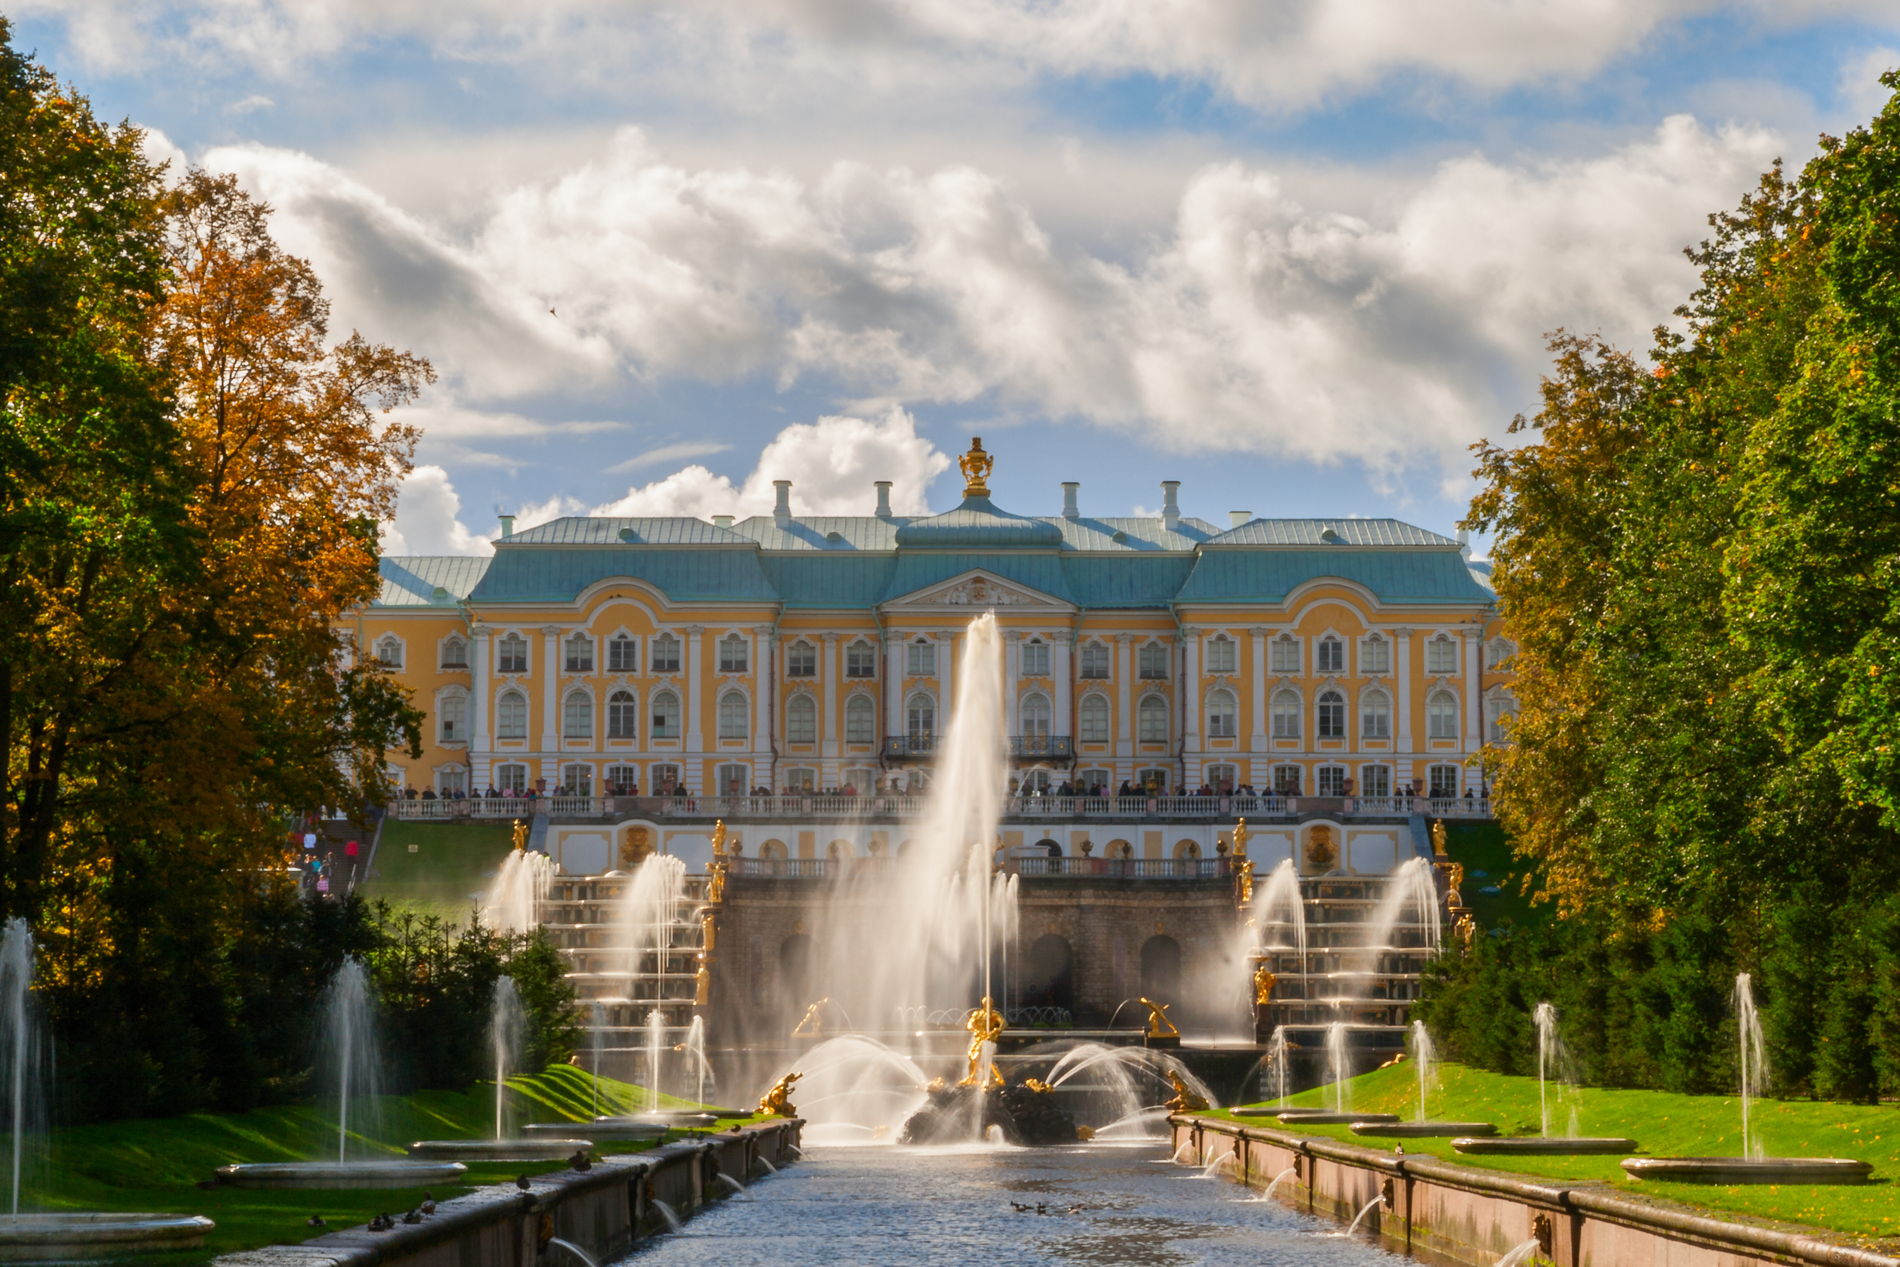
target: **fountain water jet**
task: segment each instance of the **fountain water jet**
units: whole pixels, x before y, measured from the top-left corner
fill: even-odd
[[[500,931],[514,933],[530,932],[539,926],[541,913],[548,898],[555,868],[548,855],[537,850],[516,849],[505,857],[493,883],[486,892],[480,914],[483,923]]]
[[[1743,1156],[1752,1160],[1762,1160],[1765,1156],[1764,1146],[1751,1128],[1751,1101],[1759,1098],[1766,1081],[1766,1063],[1765,1040],[1753,995],[1751,974],[1745,972],[1737,975],[1733,995],[1738,1031],[1739,1086]]]
[[[493,992],[489,1033],[495,1071],[495,1138],[498,1142],[506,1137],[505,1122],[507,1080],[518,1064],[523,1043],[526,1020],[515,981],[511,976],[503,975],[497,979]]]
[[[1289,1166],[1277,1174],[1264,1191],[1260,1200],[1265,1201],[1271,1200],[1280,1185],[1289,1178],[1297,1178],[1297,1167]]]
[[[1417,1122],[1424,1123],[1428,1120],[1427,1107],[1427,1097],[1435,1074],[1435,1049],[1424,1021],[1414,1021],[1411,1028],[1411,1042],[1417,1074],[1418,1095]]]
[[[1361,1224],[1374,1209],[1381,1207],[1385,1203],[1382,1195],[1371,1201],[1360,1210],[1343,1235],[1348,1238],[1355,1234]]]
[[[1332,1080],[1332,1099],[1334,1112],[1343,1113],[1349,1110],[1351,1095],[1349,1083],[1351,1070],[1347,1038],[1347,1028],[1344,1023],[1335,1022],[1327,1028],[1326,1047],[1330,1075]]]

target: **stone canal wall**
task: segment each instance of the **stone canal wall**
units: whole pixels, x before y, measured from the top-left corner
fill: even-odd
[[[486,1267],[578,1267],[579,1260],[552,1240],[569,1242],[601,1262],[622,1254],[639,1240],[667,1229],[666,1219],[656,1203],[664,1203],[681,1221],[730,1192],[720,1174],[748,1184],[760,1175],[793,1162],[803,1121],[795,1119],[744,1126],[729,1132],[672,1143],[645,1152],[607,1157],[587,1172],[562,1171],[532,1177],[530,1191],[494,1185],[442,1203],[426,1221],[378,1233],[356,1226],[298,1244],[248,1251],[218,1258],[218,1267]]]
[[[1362,1223],[1390,1247],[1452,1263],[1486,1267],[1515,1246],[1534,1238],[1541,1242],[1535,1262],[1564,1267],[1622,1267],[1642,1263],[1666,1263],[1673,1267],[1752,1267],[1769,1264],[1809,1264],[1830,1267],[1900,1267],[1900,1260],[1798,1231],[1729,1222],[1674,1206],[1647,1202],[1601,1184],[1564,1185],[1525,1179],[1427,1157],[1401,1158],[1384,1151],[1229,1120],[1176,1115],[1171,1121],[1176,1159],[1205,1167],[1229,1156],[1234,1162],[1222,1172],[1252,1187],[1264,1188],[1291,1167],[1297,1174],[1277,1190],[1289,1204],[1346,1221],[1383,1195],[1384,1203]]]

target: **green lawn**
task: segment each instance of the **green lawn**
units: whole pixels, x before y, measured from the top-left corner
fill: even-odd
[[[1722,1212],[1818,1226],[1859,1237],[1885,1239],[1889,1251],[1900,1241],[1900,1206],[1889,1183],[1900,1176],[1900,1111],[1894,1107],[1772,1100],[1753,1105],[1757,1128],[1768,1155],[1847,1157],[1874,1163],[1877,1183],[1858,1187],[1791,1185],[1731,1187],[1657,1183],[1627,1179],[1614,1156],[1509,1159],[1458,1154],[1446,1140],[1403,1140],[1407,1155],[1428,1154],[1466,1165],[1564,1181],[1598,1180],[1627,1191],[1668,1198]],[[1656,1091],[1584,1089],[1578,1095],[1581,1134],[1635,1138],[1640,1152],[1656,1156],[1740,1155],[1740,1105],[1735,1097],[1678,1095]],[[1537,1079],[1499,1075],[1446,1064],[1426,1105],[1433,1119],[1493,1121],[1504,1135],[1538,1134],[1540,1117]],[[1418,1107],[1416,1068],[1408,1062],[1364,1074],[1351,1082],[1351,1108],[1414,1118]],[[1299,1126],[1299,1130],[1376,1148],[1389,1148],[1391,1142],[1356,1136],[1345,1127]],[[1330,1087],[1290,1096],[1289,1103],[1330,1107]],[[1566,1117],[1553,1109],[1553,1133],[1566,1132]]]
[[[1529,867],[1513,855],[1512,847],[1502,829],[1495,822],[1446,820],[1447,854],[1466,867],[1466,878],[1461,892],[1481,929],[1491,929],[1508,920],[1522,924],[1542,922],[1551,917],[1553,907],[1534,907],[1521,890]],[[1493,885],[1501,890],[1496,894],[1487,894],[1482,891]]]
[[[421,1201],[421,1191],[246,1191],[230,1188],[198,1189],[221,1165],[236,1161],[290,1161],[335,1157],[337,1137],[333,1113],[323,1106],[292,1104],[236,1115],[203,1114],[92,1125],[55,1132],[44,1180],[29,1189],[29,1205],[45,1209],[133,1210],[210,1216],[218,1225],[201,1250],[149,1256],[149,1260],[184,1267],[242,1249],[298,1241],[365,1221],[379,1212],[403,1213]],[[361,1141],[371,1153],[398,1155],[409,1141],[428,1138],[488,1137],[494,1133],[493,1084],[464,1093],[432,1092],[381,1099],[377,1138]],[[509,1080],[511,1122],[584,1120],[594,1115],[594,1083],[584,1070],[557,1065],[536,1076]],[[470,1165],[466,1184],[432,1190],[437,1200],[467,1192],[473,1184],[506,1182],[521,1174],[565,1169],[564,1162]],[[646,1106],[645,1090],[609,1079],[600,1080],[602,1113]],[[597,1152],[641,1151],[650,1144],[602,1142]],[[311,1229],[305,1221],[315,1213],[329,1226]],[[663,1095],[662,1104],[677,1108],[682,1102]]]
[[[450,822],[391,820],[385,824],[371,874],[360,890],[368,899],[385,901],[395,908],[437,915],[451,922],[464,923],[475,903],[474,895],[486,889],[511,847],[512,821]]]

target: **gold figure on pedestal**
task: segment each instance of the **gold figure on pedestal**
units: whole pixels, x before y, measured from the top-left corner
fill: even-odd
[[[727,836],[727,829],[722,819],[717,819],[711,837],[711,845],[713,857],[723,857],[725,853],[725,847]]]
[[[1237,822],[1232,834],[1233,850],[1235,858],[1242,858],[1247,856],[1247,842],[1251,834],[1245,818],[1241,817]]]
[[[1461,891],[1465,870],[1462,863],[1452,862],[1448,869],[1448,884],[1446,900],[1448,907],[1455,909],[1465,906]]]
[[[1262,963],[1256,967],[1252,976],[1255,1005],[1265,1007],[1271,1003],[1274,990],[1277,984],[1277,976]]]
[[[1459,916],[1454,927],[1454,932],[1463,950],[1470,951],[1476,931],[1475,921],[1469,912]]]
[[[699,1007],[704,1007],[708,1005],[710,997],[711,973],[708,965],[702,961],[695,974],[695,993],[694,1006]]]
[[[710,876],[707,902],[716,905],[723,902],[726,879],[726,864],[722,858],[711,863],[709,867]]]
[[[970,450],[959,459],[959,466],[966,480],[965,497],[979,496],[986,497],[990,494],[986,481],[994,466],[993,456],[982,448],[980,437],[973,437]]]
[[[1239,856],[1235,864],[1236,874],[1237,905],[1243,910],[1249,907],[1253,901],[1254,878],[1254,862],[1243,856]]]
[[[1206,1098],[1189,1089],[1178,1070],[1169,1069],[1167,1078],[1175,1093],[1173,1097],[1164,1102],[1166,1107],[1172,1112],[1195,1112],[1207,1110],[1210,1106]]]
[[[971,1011],[966,1018],[965,1025],[971,1036],[968,1052],[968,1070],[958,1086],[975,1086],[984,1081],[980,1074],[984,1045],[995,1041],[1006,1029],[1005,1020],[994,1007],[990,996],[985,995],[979,1007]],[[1000,1088],[1005,1085],[1002,1075],[992,1061],[988,1081],[989,1085]]]
[[[702,938],[702,950],[709,952],[716,948],[716,917],[710,912],[701,916]]]
[[[525,821],[518,819],[514,823],[511,836],[514,851],[519,852],[525,851],[526,845],[529,838],[530,830]]]
[[[829,1003],[828,995],[811,1004],[792,1032],[792,1037],[821,1037],[823,1033],[823,1010]]]
[[[1150,1011],[1146,1029],[1146,1036],[1152,1038],[1179,1037],[1179,1031],[1166,1015],[1168,1004],[1160,1004],[1143,997],[1137,1000]]]
[[[789,1092],[792,1085],[803,1076],[797,1072],[790,1072],[780,1078],[760,1101],[757,1109],[759,1116],[777,1116],[789,1118],[796,1116],[796,1109],[789,1099]]]
[[[1430,829],[1430,833],[1435,857],[1443,858],[1448,856],[1447,851],[1447,836],[1443,820],[1434,820]]]

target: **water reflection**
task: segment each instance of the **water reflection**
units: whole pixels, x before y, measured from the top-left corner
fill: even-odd
[[[1343,1267],[1409,1261],[1366,1244],[1341,1240],[1336,1224],[1248,1198],[1255,1195],[1232,1183],[1200,1179],[1196,1170],[1169,1166],[1162,1146],[1096,1144],[1070,1149],[886,1149],[812,1148],[806,1162],[759,1182],[753,1203],[726,1202],[621,1261],[639,1267],[702,1264],[770,1263],[801,1267],[896,1263],[951,1267],[975,1263],[1119,1267]]]

